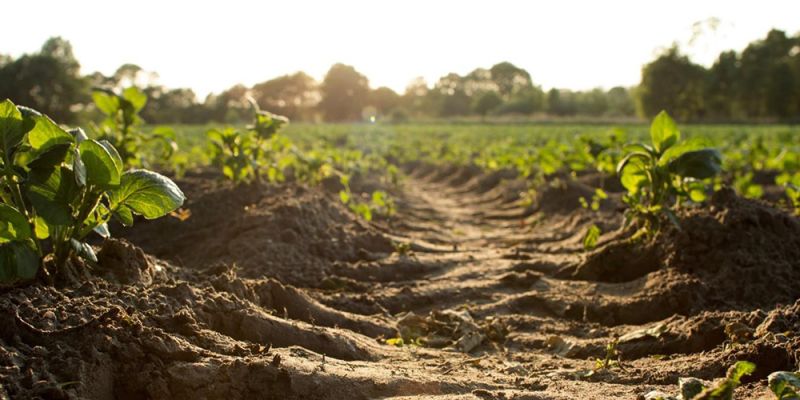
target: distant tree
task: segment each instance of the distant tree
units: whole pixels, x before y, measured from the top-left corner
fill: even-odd
[[[475,98],[472,108],[473,112],[481,116],[484,116],[496,109],[503,104],[503,100],[500,96],[496,91],[486,91],[481,94]]]
[[[408,84],[405,91],[401,97],[399,106],[411,114],[419,115],[421,114],[426,115],[430,114],[430,107],[428,94],[430,90],[424,78],[420,77],[417,77]]]
[[[379,115],[388,115],[401,104],[401,96],[390,88],[386,87],[380,87],[371,91],[369,95],[368,104],[374,107]]]
[[[88,100],[88,93],[86,81],[80,74],[80,65],[74,56],[71,44],[67,41],[59,37],[54,37],[47,40],[38,53],[24,55],[15,60],[11,61],[7,58],[0,65],[0,99],[9,98],[16,103],[34,108],[48,115],[55,120],[69,123],[75,121],[75,114],[72,110],[73,107]]]
[[[740,85],[739,58],[735,51],[728,51],[720,54],[715,62],[710,69],[708,74],[705,94],[707,115],[713,119],[727,119],[739,117],[738,92]]]
[[[191,123],[203,123],[208,122],[207,113],[202,112],[202,105],[198,104],[196,95],[193,90],[186,88],[168,89],[162,86],[149,86],[143,90],[148,96],[148,100],[147,104],[141,113],[142,118],[149,123],[158,124]]]
[[[471,99],[465,90],[463,78],[455,73],[450,73],[440,78],[437,82],[432,90],[428,93],[429,102],[433,104],[436,111],[436,115],[443,117],[462,116],[470,114]]]
[[[326,75],[321,86],[321,101],[318,106],[327,121],[348,121],[359,120],[363,109],[367,102],[369,94],[369,86],[367,78],[350,66],[339,63],[332,66]]]
[[[649,118],[654,116],[662,110],[666,110],[669,114],[683,120],[691,120],[703,117],[704,111],[704,89],[706,78],[706,70],[701,66],[693,63],[685,56],[680,54],[677,46],[673,46],[651,63],[645,65],[642,70],[642,77],[638,92],[638,103],[640,112],[643,117]]]
[[[484,68],[477,68],[465,76],[459,78],[458,86],[470,97],[479,97],[487,92],[499,92],[499,87],[493,79],[490,71]]]
[[[509,62],[501,62],[491,67],[490,72],[491,80],[497,85],[500,95],[507,100],[514,94],[532,88],[533,86],[530,74],[525,70],[516,66]]]
[[[547,93],[547,112],[552,115],[561,116],[567,116],[574,115],[576,111],[575,97],[573,93],[567,90],[561,90],[554,88]]]
[[[755,118],[776,117],[787,117],[791,112],[790,107],[797,93],[793,93],[794,79],[791,66],[791,53],[797,45],[797,38],[788,38],[784,32],[777,30],[771,30],[765,39],[750,43],[741,54],[739,65],[739,77],[740,87],[738,93],[738,100],[747,117]]]
[[[211,120],[219,122],[229,122],[231,123],[244,121],[249,114],[249,104],[247,100],[249,89],[243,85],[238,84],[216,95],[212,94],[206,97],[204,105],[208,111]]]
[[[606,93],[608,106],[606,115],[613,117],[618,117],[627,116],[631,117],[635,116],[635,103],[631,92],[627,89],[623,87],[614,87]]]
[[[262,109],[286,116],[292,120],[307,120],[312,119],[313,110],[320,101],[320,94],[315,80],[304,72],[297,72],[290,75],[286,75],[254,85],[251,90],[252,95]]]

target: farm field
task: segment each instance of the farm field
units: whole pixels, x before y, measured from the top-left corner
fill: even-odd
[[[0,297],[1,394],[8,398],[300,398],[493,399],[668,398],[699,384],[695,398],[731,398],[772,398],[767,376],[791,390],[798,360],[800,251],[798,127],[785,126],[678,126],[663,112],[650,125],[336,124],[291,124],[256,107],[249,127],[176,126],[168,130],[134,125],[100,135],[64,130],[39,114],[6,102],[1,123],[7,164],[20,166],[4,177],[3,275],[7,282]],[[60,203],[77,209],[76,229],[67,232],[56,222]],[[55,251],[32,269],[21,254],[43,248],[49,240]],[[123,166],[146,167],[162,174],[125,171]],[[17,189],[31,200],[15,204]],[[59,253],[61,240],[76,248]],[[87,233],[113,233],[104,241]]]

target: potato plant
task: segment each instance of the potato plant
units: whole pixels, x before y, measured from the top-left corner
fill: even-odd
[[[658,231],[664,216],[678,227],[678,220],[672,208],[687,200],[702,202],[706,196],[706,185],[702,180],[714,177],[721,171],[722,156],[718,150],[707,147],[707,142],[699,139],[681,140],[681,135],[674,121],[667,113],[662,111],[653,121],[650,130],[651,144],[636,143],[625,146],[626,153],[617,166],[617,172],[627,193],[622,200],[630,207],[626,212],[626,222],[632,221],[640,227],[640,232],[651,236]]]
[[[260,109],[255,101],[250,99],[253,111],[253,122],[245,131],[240,131],[233,128],[227,128],[223,130],[212,129],[207,132],[207,136],[210,140],[213,163],[222,170],[223,175],[237,184],[255,181],[261,182],[263,178],[263,172],[266,168],[268,180],[273,181],[282,179],[282,168],[275,165],[279,159],[278,154],[283,152],[290,144],[280,139],[277,135],[281,128],[288,123],[288,119],[282,116],[276,115]]]
[[[97,261],[91,246],[84,239],[93,231],[103,237],[110,237],[107,222],[113,217],[126,226],[133,225],[135,214],[148,219],[160,218],[183,205],[185,197],[175,183],[160,174],[142,169],[123,170],[124,161],[110,141],[89,139],[81,129],[65,130],[44,115],[28,108],[15,106],[9,99],[0,103],[0,168],[2,172],[0,184],[0,281],[5,282],[31,279],[41,272],[45,277],[51,274],[69,274],[73,268],[73,257],[77,256],[91,263]]]
[[[155,143],[160,149],[158,157],[163,160],[168,160],[177,149],[174,130],[167,127],[158,127],[147,133],[141,130],[142,120],[139,113],[147,103],[147,96],[137,88],[133,86],[123,90],[120,95],[110,89],[102,88],[94,88],[92,94],[95,106],[105,115],[105,119],[95,128],[101,140],[106,140],[116,148],[125,166],[146,166],[148,161],[144,159],[144,147],[149,143]]]

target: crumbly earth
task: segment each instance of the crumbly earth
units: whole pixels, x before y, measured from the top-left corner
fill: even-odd
[[[736,360],[754,361],[759,367],[736,392],[736,398],[767,398],[765,376],[776,370],[797,370],[800,341],[800,220],[763,203],[738,198],[728,189],[717,193],[706,208],[681,210],[681,229],[669,227],[651,242],[630,242],[622,226],[619,185],[598,176],[552,177],[530,205],[519,197],[525,186],[510,170],[485,173],[473,168],[408,165],[408,178],[396,187],[388,187],[399,205],[397,215],[368,223],[357,218],[338,202],[336,191],[297,185],[231,187],[204,173],[194,174],[179,183],[189,196],[184,217],[137,223],[122,239],[104,242],[91,278],[72,286],[29,285],[2,289],[0,301],[0,398],[89,399],[514,399],[637,398],[654,389],[675,394],[679,376],[715,380]],[[610,194],[597,211],[582,209],[579,201],[602,185]],[[604,232],[595,251],[583,251],[582,238],[593,222]],[[605,368],[596,367],[614,340],[619,353]]]

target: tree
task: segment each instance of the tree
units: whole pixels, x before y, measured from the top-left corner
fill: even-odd
[[[787,117],[790,112],[789,106],[797,93],[793,93],[794,79],[790,65],[791,52],[797,45],[797,38],[788,38],[784,32],[772,29],[768,34],[766,38],[749,44],[741,54],[739,67],[740,87],[738,94],[738,101],[748,117],[754,118],[777,117]]]
[[[525,70],[516,66],[509,62],[501,62],[491,67],[490,72],[491,80],[495,82],[502,97],[507,100],[514,94],[532,88],[533,86],[530,74]]]
[[[706,78],[706,71],[703,67],[693,63],[685,56],[680,54],[677,46],[673,46],[651,63],[645,65],[642,70],[642,77],[638,92],[639,96],[638,103],[640,113],[643,117],[650,118],[654,116],[662,110],[680,119],[687,120],[702,118],[704,114],[704,89]]]
[[[497,92],[493,91],[487,91],[482,94],[478,96],[475,100],[472,108],[474,112],[483,117],[490,112],[496,109],[503,104],[503,100]]]
[[[243,85],[239,84],[228,89],[217,95],[210,94],[205,100],[205,106],[209,111],[212,120],[219,122],[239,122],[249,118],[249,110],[250,106],[247,100],[249,89]]]
[[[54,37],[47,40],[38,53],[24,55],[13,61],[6,60],[0,67],[0,98],[8,98],[18,104],[23,104],[34,108],[58,121],[69,123],[75,121],[75,114],[71,109],[76,105],[88,100],[88,93],[86,81],[80,74],[80,66],[73,53],[71,43],[59,37]]]
[[[607,115],[613,117],[620,117],[624,116],[628,117],[635,116],[635,104],[631,92],[627,89],[623,87],[614,87],[607,92],[607,100],[608,106],[607,111]]]
[[[471,99],[465,90],[463,78],[455,73],[450,73],[440,78],[428,94],[429,101],[433,106],[438,116],[445,117],[468,115],[470,112]]]
[[[401,104],[401,96],[388,87],[380,87],[370,92],[369,97],[368,104],[375,107],[379,115],[387,115]]]
[[[738,106],[739,62],[738,55],[733,51],[728,51],[720,54],[715,62],[712,66],[709,71],[706,89],[706,107],[708,116],[714,119],[727,119],[734,118],[739,116]]]
[[[350,66],[339,63],[332,66],[326,75],[321,86],[321,93],[322,97],[319,107],[324,116],[326,121],[350,121],[359,120],[363,109],[367,102],[369,91],[369,87],[367,78]]]
[[[320,101],[320,95],[317,84],[313,78],[303,72],[297,72],[290,75],[286,75],[254,85],[251,91],[253,97],[262,109],[286,116],[291,120],[312,119],[313,110]]]

